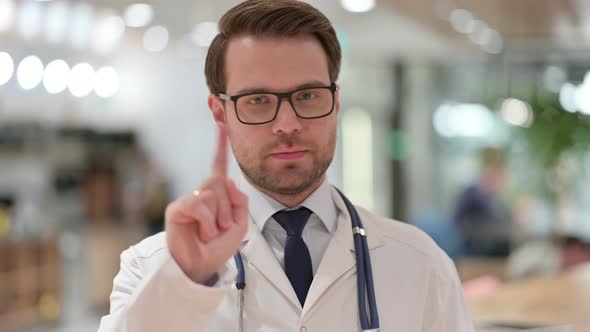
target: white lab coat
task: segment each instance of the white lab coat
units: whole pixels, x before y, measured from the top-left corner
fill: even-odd
[[[412,226],[378,216],[364,209],[357,208],[367,234],[372,265],[381,332],[474,332],[464,300],[462,288],[452,261],[427,235]],[[238,331],[239,317],[238,304],[239,296],[234,284],[236,268],[232,257],[220,273],[220,279],[213,288],[194,283],[184,275],[169,253],[164,232],[146,239],[121,254],[121,269],[114,281],[110,314],[102,318],[99,332],[157,332]],[[353,237],[348,212],[339,213],[337,228],[315,275],[303,309],[278,260],[251,219],[241,250],[245,267],[247,285],[244,291],[244,331],[252,332],[279,331],[321,332],[330,331],[360,331],[357,297],[357,284]],[[332,195],[340,211],[346,211],[345,204],[333,188]]]

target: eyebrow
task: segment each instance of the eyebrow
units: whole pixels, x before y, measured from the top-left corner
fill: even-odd
[[[251,87],[238,90],[234,95],[238,95],[254,93],[267,92],[284,92],[282,91],[277,91],[267,87],[263,87],[259,86],[260,87]],[[328,86],[332,83],[325,84],[327,83],[317,80],[313,80],[296,86],[292,89],[286,89],[285,91],[292,91],[306,88],[324,86]]]

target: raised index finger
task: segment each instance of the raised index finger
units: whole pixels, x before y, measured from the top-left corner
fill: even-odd
[[[218,141],[217,148],[214,159],[213,164],[213,175],[216,176],[227,177],[228,159],[228,153],[227,149],[228,141],[227,132],[225,126],[226,125],[218,124]]]

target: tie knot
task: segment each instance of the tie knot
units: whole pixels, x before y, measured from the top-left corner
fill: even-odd
[[[278,212],[273,215],[273,217],[286,231],[288,236],[301,236],[304,228],[312,212],[308,209],[304,207],[301,207],[295,210],[283,210]]]

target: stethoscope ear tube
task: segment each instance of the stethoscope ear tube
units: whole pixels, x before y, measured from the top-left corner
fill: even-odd
[[[363,236],[362,240],[364,249],[363,251],[364,257],[364,265],[366,277],[367,287],[370,287],[370,291],[368,293],[369,311],[371,318],[371,325],[372,329],[378,330],[379,326],[379,320],[374,289],[374,285],[372,271],[372,267],[368,247],[366,236]]]
[[[341,191],[336,188],[344,202],[350,215],[353,230],[353,234],[355,245],[355,250],[357,270],[357,285],[359,312],[361,325],[363,331],[378,331],[379,327],[379,320],[376,302],[371,263],[366,235],[360,218],[356,210],[352,204]],[[365,289],[367,292],[367,298],[369,306],[370,322],[367,316],[367,311],[365,301]]]
[[[370,328],[370,324],[366,312],[365,294],[366,288],[366,282],[364,270],[364,257],[363,252],[355,249],[357,272],[357,284],[358,302],[361,326],[363,330]],[[362,247],[362,235],[358,234],[353,235],[355,244],[355,248]]]

